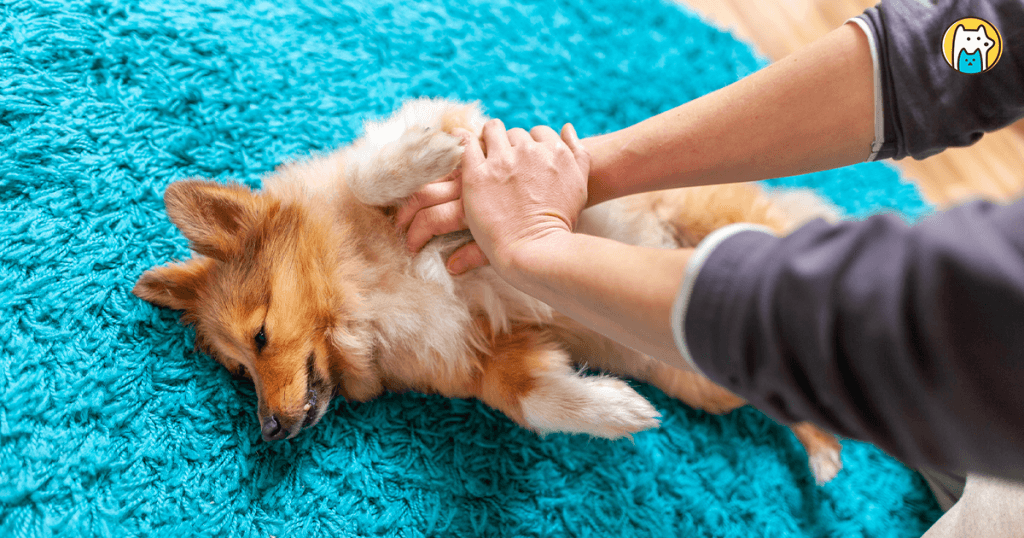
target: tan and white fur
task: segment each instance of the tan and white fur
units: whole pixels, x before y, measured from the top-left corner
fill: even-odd
[[[363,401],[389,391],[413,390],[456,398],[477,398],[537,433],[570,432],[615,439],[659,426],[659,412],[624,381],[610,375],[580,375],[574,364],[648,382],[693,406],[720,414],[745,404],[743,400],[696,374],[677,370],[588,331],[505,283],[489,266],[455,277],[445,270],[446,255],[470,238],[464,233],[436,238],[417,254],[410,254],[393,223],[395,207],[424,185],[457,169],[461,158],[460,140],[450,134],[456,127],[479,133],[486,119],[476,105],[420,98],[409,102],[387,120],[367,123],[361,139],[328,155],[285,166],[266,178],[259,192],[238,185],[192,180],[170,184],[164,197],[169,216],[188,239],[195,254],[190,260],[153,268],[141,276],[133,292],[156,305],[183,311],[183,322],[195,325],[198,345],[234,373],[253,380],[258,398],[257,411],[265,440],[287,439],[319,421],[333,396]],[[727,185],[640,195],[591,207],[582,214],[577,231],[659,248],[691,247],[712,230],[734,222],[756,222],[784,233],[808,218],[834,215],[833,210],[808,193],[779,200],[750,185]],[[806,423],[792,428],[807,450],[817,482],[829,481],[841,467],[837,439]]]

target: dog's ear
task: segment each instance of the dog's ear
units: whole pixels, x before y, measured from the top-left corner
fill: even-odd
[[[208,258],[194,258],[186,262],[170,264],[153,268],[145,272],[138,280],[132,291],[138,297],[157,306],[177,310],[192,311],[197,303],[203,291],[206,287],[211,266],[215,262]]]
[[[210,181],[187,180],[173,183],[167,189],[164,196],[167,213],[172,221],[190,241],[191,248],[200,254],[224,261],[238,246],[237,237],[240,231],[256,221],[260,205],[259,198],[249,189],[239,184],[222,184]]]

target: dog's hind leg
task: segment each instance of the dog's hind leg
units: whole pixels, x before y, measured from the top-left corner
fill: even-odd
[[[700,374],[676,368],[598,334],[566,317],[556,314],[554,324],[550,329],[566,347],[576,362],[586,367],[652,384],[669,396],[680,400],[690,406],[715,414],[727,413],[746,404],[744,400]]]
[[[556,325],[551,328],[579,363],[584,361],[587,366],[652,384],[669,396],[680,400],[692,407],[714,414],[724,414],[747,404],[745,400],[700,374],[675,368],[597,334],[569,319],[561,316],[556,316]],[[820,485],[830,481],[842,469],[841,446],[838,440],[832,435],[807,422],[792,424],[790,428],[807,452],[810,467],[816,481]]]
[[[651,404],[620,379],[604,376],[582,376],[571,367],[569,354],[541,330],[521,327],[494,337],[491,353],[482,358],[482,370],[475,393],[481,400],[503,412],[522,426],[541,434],[557,432],[582,433],[610,439],[629,437],[634,433],[659,426],[660,415]]]
[[[824,432],[809,422],[799,422],[789,427],[806,450],[811,470],[817,484],[822,485],[830,481],[836,476],[843,466],[840,454],[842,448],[837,438],[831,434]]]
[[[714,414],[724,414],[746,404],[744,400],[700,374],[676,369],[654,361],[646,379],[669,395],[677,398],[692,406]],[[843,467],[840,453],[842,448],[837,438],[808,422],[802,422],[789,425],[790,429],[807,452],[809,466],[817,484],[822,485],[832,480]]]
[[[477,105],[437,99],[417,99],[407,103],[388,119],[380,122],[369,121],[364,125],[364,135],[347,150],[346,179],[351,190],[361,202],[374,206],[388,206],[400,203],[424,185],[446,176],[459,166],[463,150],[459,138],[450,134],[457,127],[478,134],[485,120]]]

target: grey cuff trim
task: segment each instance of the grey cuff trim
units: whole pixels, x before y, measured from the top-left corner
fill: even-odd
[[[736,234],[748,231],[765,232],[775,236],[774,232],[765,226],[745,223],[737,223],[716,230],[704,238],[697,246],[687,265],[682,284],[673,304],[671,315],[671,324],[675,343],[686,364],[699,374],[704,375],[694,361],[687,344],[685,333],[686,314],[690,300],[699,272],[710,255],[722,242]]]
[[[874,35],[867,22],[859,17],[855,17],[846,21],[854,23],[863,31],[868,40],[873,62],[874,90],[875,111],[874,120],[874,138],[871,148],[871,153],[867,161],[875,161],[884,144],[885,139],[884,126],[884,106],[881,85],[881,77],[878,50]]]

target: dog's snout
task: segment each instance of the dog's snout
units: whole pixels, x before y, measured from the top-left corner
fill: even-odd
[[[264,441],[275,441],[283,439],[287,437],[288,431],[283,427],[275,416],[268,416],[263,420],[262,427],[262,437]]]

